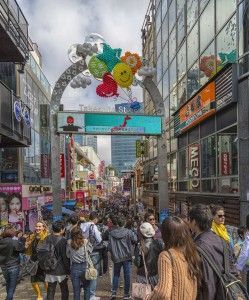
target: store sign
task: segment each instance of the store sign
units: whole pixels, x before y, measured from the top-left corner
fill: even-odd
[[[225,107],[231,103],[237,101],[237,82],[236,69],[236,65],[232,65],[234,66],[229,66],[224,72],[219,75],[215,81],[216,91],[216,110],[218,111]]]
[[[230,163],[230,156],[228,152],[225,152],[221,153],[221,175],[226,176],[231,175],[230,166],[231,168]]]
[[[198,144],[194,144],[189,147],[189,158],[190,182],[190,186],[191,190],[195,190],[195,189],[199,188],[200,182],[200,145]]]
[[[61,178],[65,178],[65,156],[62,152],[60,155],[60,170]]]
[[[160,116],[150,115],[119,114],[117,113],[92,113],[70,112],[58,112],[57,132],[62,133],[89,134],[94,134],[103,135],[107,134],[114,135],[161,135],[162,125],[162,119]]]
[[[179,135],[190,128],[196,125],[207,118],[215,113],[215,83],[211,82],[200,92],[192,99],[178,111],[174,117],[174,122],[175,136]]]
[[[50,154],[41,154],[41,177],[44,178],[50,178],[51,165],[50,162]]]
[[[31,127],[31,123],[30,114],[28,109],[24,104],[23,107],[21,101],[15,101],[13,107],[15,117],[18,122],[21,122],[22,118],[27,127]]]

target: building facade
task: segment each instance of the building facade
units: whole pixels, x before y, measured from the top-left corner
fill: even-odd
[[[74,135],[74,139],[76,143],[77,142],[80,146],[89,146],[93,148],[96,153],[97,153],[97,136],[91,135],[76,135],[78,134]]]
[[[227,222],[237,225],[242,222],[249,211],[248,159],[249,133],[248,119],[249,115],[248,102],[246,98],[248,91],[248,1],[224,0],[212,0],[194,1],[175,0],[169,1],[151,1],[142,31],[143,47],[143,54],[157,70],[155,81],[164,99],[167,140],[168,170],[171,210],[186,213],[191,205],[196,203],[219,204],[225,206]],[[145,93],[145,111],[153,113],[149,98]],[[145,182],[149,181],[152,174],[144,169]],[[147,159],[149,170],[155,169],[152,162]],[[148,19],[150,24],[148,31]]]

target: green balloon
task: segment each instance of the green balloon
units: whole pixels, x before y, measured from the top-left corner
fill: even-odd
[[[106,64],[95,56],[92,56],[89,62],[88,67],[89,70],[92,75],[97,79],[102,79],[104,73],[108,72],[108,68]]]

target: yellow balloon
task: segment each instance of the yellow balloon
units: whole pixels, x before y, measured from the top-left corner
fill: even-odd
[[[123,63],[117,63],[113,69],[113,76],[118,85],[121,87],[127,88],[132,84],[133,80],[133,74],[131,69],[127,64]]]

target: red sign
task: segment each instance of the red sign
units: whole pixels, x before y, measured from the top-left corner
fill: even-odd
[[[88,176],[90,180],[94,180],[95,178],[95,174],[93,172],[88,175]]]
[[[48,154],[41,154],[41,177],[44,178],[50,178],[50,155]]]
[[[60,156],[60,170],[61,178],[65,178],[65,157],[63,153],[61,153]]]
[[[77,190],[76,193],[76,206],[79,207],[84,207],[85,205],[85,198],[84,191],[80,190]]]
[[[221,154],[221,175],[228,176],[226,175],[231,175],[230,166],[230,156],[228,152],[224,152],[222,153]]]

